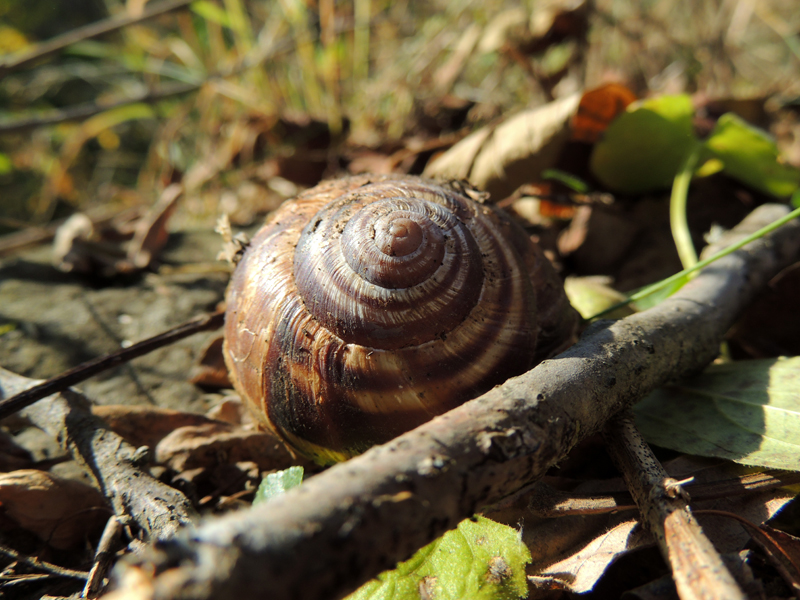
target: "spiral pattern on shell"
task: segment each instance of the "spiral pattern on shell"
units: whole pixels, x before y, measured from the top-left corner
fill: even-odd
[[[361,176],[323,183],[282,206],[253,239],[235,271],[228,289],[224,354],[235,386],[272,428],[301,453],[323,463],[347,458],[388,440],[530,368],[572,335],[576,321],[556,274],[524,232],[500,211],[470,199],[470,189],[411,177]]]

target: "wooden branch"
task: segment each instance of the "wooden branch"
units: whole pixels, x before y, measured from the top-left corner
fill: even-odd
[[[30,48],[9,56],[0,62],[0,79],[12,72],[23,68],[36,61],[56,53],[73,44],[121,29],[125,27],[187,6],[193,0],[166,0],[157,4],[149,4],[140,15],[128,15],[114,16],[67,32],[49,40],[34,45]]]
[[[196,514],[193,507],[181,492],[155,479],[137,465],[141,462],[136,449],[111,430],[102,420],[91,413],[89,401],[81,394],[72,390],[66,390],[41,400],[21,412],[21,416],[38,428],[50,434],[94,479],[115,513],[123,522],[136,524],[144,533],[145,542],[172,538],[179,529],[195,520]],[[0,368],[0,397],[11,395],[39,382]]]
[[[621,472],[647,526],[654,535],[665,560],[670,567],[680,600],[745,600],[746,596],[724,564],[720,556],[690,511],[688,504],[688,496],[676,481],[669,476],[635,426],[632,414],[626,412],[623,416],[613,419],[603,432],[607,450]]]
[[[541,477],[581,440],[604,427],[608,420],[665,382],[699,371],[715,357],[725,333],[756,292],[797,254],[800,247],[800,224],[794,221],[705,269],[673,297],[654,308],[610,324],[591,328],[580,342],[557,357],[393,441],[313,477],[298,487],[256,508],[213,520],[161,547],[150,563],[137,567],[144,578],[155,572],[151,598],[238,600],[263,597],[316,599],[340,597],[403,559],[485,505],[495,503]],[[754,230],[788,213],[786,206],[760,206],[726,240]]]

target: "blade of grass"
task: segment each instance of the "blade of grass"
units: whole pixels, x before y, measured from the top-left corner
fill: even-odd
[[[687,201],[689,185],[697,163],[702,146],[699,142],[689,154],[681,168],[674,178],[670,200],[670,225],[680,260],[685,270],[694,266],[698,260],[697,254],[693,244],[687,220]]]
[[[183,8],[193,0],[167,0],[160,3],[148,6],[141,14],[137,15],[122,14],[72,30],[49,40],[36,44],[30,48],[4,58],[0,62],[0,78],[11,72],[21,69],[35,62],[58,52],[71,45],[80,41],[100,36],[166,13]]]
[[[723,257],[768,234],[794,219],[800,217],[800,208],[799,208],[748,236],[736,243],[705,259],[701,260],[691,267],[644,288],[633,294],[626,300],[588,318],[587,321],[600,318],[618,309],[640,300],[678,281],[682,278],[688,278],[689,275],[702,269]],[[800,199],[800,190],[793,195],[793,202]]]
[[[356,81],[365,80],[369,74],[369,50],[370,36],[371,0],[355,0],[354,11],[355,26],[354,30],[353,67],[353,74]]]

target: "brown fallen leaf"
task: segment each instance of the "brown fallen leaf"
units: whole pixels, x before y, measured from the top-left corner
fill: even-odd
[[[271,433],[249,430],[226,423],[214,422],[201,425],[181,427],[162,439],[156,447],[155,456],[156,462],[170,467],[179,472],[189,469],[213,467],[221,463],[255,462],[263,470],[283,469],[298,463],[282,442]]]
[[[169,236],[167,229],[167,223],[177,207],[177,203],[183,195],[183,188],[178,184],[172,184],[163,190],[158,201],[154,206],[136,225],[133,238],[130,243],[127,250],[127,260],[135,269],[144,269],[151,265],[166,244]]]
[[[232,388],[223,356],[222,349],[224,338],[222,336],[211,338],[202,349],[200,353],[198,363],[194,368],[190,380],[193,384],[206,387],[225,388]]]
[[[21,528],[33,533],[54,548],[65,550],[73,547],[87,539],[98,537],[111,513],[102,494],[97,490],[83,483],[58,477],[47,472],[30,469],[25,469],[0,474],[0,514]]]
[[[521,185],[536,180],[543,170],[554,166],[561,150],[570,137],[570,122],[577,109],[582,94],[576,93],[534,109],[527,110],[510,117],[498,125],[484,127],[474,132],[430,163],[423,174],[427,177],[450,179],[466,179],[479,188],[490,193],[496,201],[509,195]]]
[[[618,114],[625,110],[625,108],[637,99],[636,95],[624,85],[613,83],[609,83],[586,92],[581,99],[577,112],[573,120],[573,127],[572,140],[588,143],[597,142],[603,133]]]
[[[225,397],[216,405],[207,411],[206,416],[216,421],[221,421],[232,425],[251,426],[255,427],[255,421],[251,412],[246,409],[238,395],[231,395]]]
[[[610,565],[626,553],[653,544],[652,535],[640,526],[637,520],[631,519],[618,524],[595,538],[568,558],[555,563],[528,578],[536,590],[546,591],[557,589],[578,593],[585,593],[591,591]]]
[[[532,598],[545,596],[547,590],[558,589],[576,593],[585,593],[591,591],[609,567],[626,555],[654,544],[652,536],[639,527],[637,511],[626,511],[621,513],[573,515],[554,519],[531,517],[532,513],[523,508],[526,503],[523,496],[510,506],[500,511],[486,513],[490,518],[509,524],[524,522],[523,539],[531,550],[532,560],[528,570],[533,588]],[[728,511],[760,525],[773,516],[794,496],[784,488],[770,491],[737,496],[726,495],[715,499],[692,502],[692,510],[712,509]],[[748,471],[742,467],[728,462],[681,457],[665,465],[670,475],[678,479],[694,478],[692,483],[701,484],[728,481]],[[736,523],[726,519],[698,514],[703,530],[720,553],[736,554],[750,541],[750,535]],[[623,490],[621,480],[587,481],[570,492],[580,496],[587,494],[600,496]],[[691,484],[684,488],[691,494]]]
[[[92,407],[92,413],[104,420],[113,431],[122,437],[130,444],[137,447],[146,446],[153,448],[165,437],[177,429],[191,425],[203,425],[215,422],[204,415],[151,406],[133,405],[98,405]]]

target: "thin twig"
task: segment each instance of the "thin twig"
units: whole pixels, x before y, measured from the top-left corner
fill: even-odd
[[[160,3],[148,5],[140,15],[128,15],[114,16],[67,32],[44,42],[35,45],[31,48],[0,61],[0,79],[12,72],[23,68],[36,61],[56,53],[75,43],[103,35],[143,21],[168,12],[183,8],[192,2],[192,0],[166,0]]]
[[[95,375],[153,351],[199,332],[219,329],[224,324],[224,312],[221,311],[193,319],[167,331],[107,355],[88,361],[61,374],[29,388],[6,399],[0,400],[0,420],[20,410],[49,395],[62,391]]]
[[[152,599],[239,600],[258,597],[319,599],[340,597],[412,553],[483,506],[494,504],[539,479],[580,441],[603,428],[609,419],[668,381],[698,371],[717,355],[721,341],[736,317],[769,280],[792,261],[800,249],[800,223],[793,222],[707,268],[670,299],[653,308],[608,325],[594,324],[575,346],[526,373],[384,445],[315,476],[290,491],[250,510],[211,520],[166,545],[138,572],[153,582]],[[788,213],[786,206],[770,205],[759,207],[725,239],[726,243]]]
[[[671,568],[678,594],[682,600],[706,599],[711,600],[745,600],[745,595],[725,566],[719,554],[705,535],[689,509],[687,495],[674,479],[670,478],[634,425],[632,414],[626,414],[611,421],[603,433],[608,452],[621,472],[646,524],[656,539],[662,554]]]
[[[558,490],[542,482],[538,482],[519,499],[527,502],[528,508],[535,516],[543,518],[553,518],[573,515],[602,514],[637,508],[629,494],[625,492],[602,494],[579,494]],[[800,483],[800,472],[768,471],[750,474],[724,480],[704,483],[689,483],[683,487],[691,496],[694,501],[743,496],[749,494],[763,493],[783,487]]]
[[[102,535],[95,554],[93,565],[88,575],[86,583],[82,595],[86,598],[94,598],[103,590],[103,581],[113,560],[115,553],[120,549],[122,534],[124,529],[122,523],[116,516],[112,516],[108,521]]]
[[[2,545],[0,545],[0,553],[18,562],[23,563],[38,571],[42,571],[50,575],[86,580],[90,573],[70,569],[63,567],[28,556],[21,554],[15,550]]]

